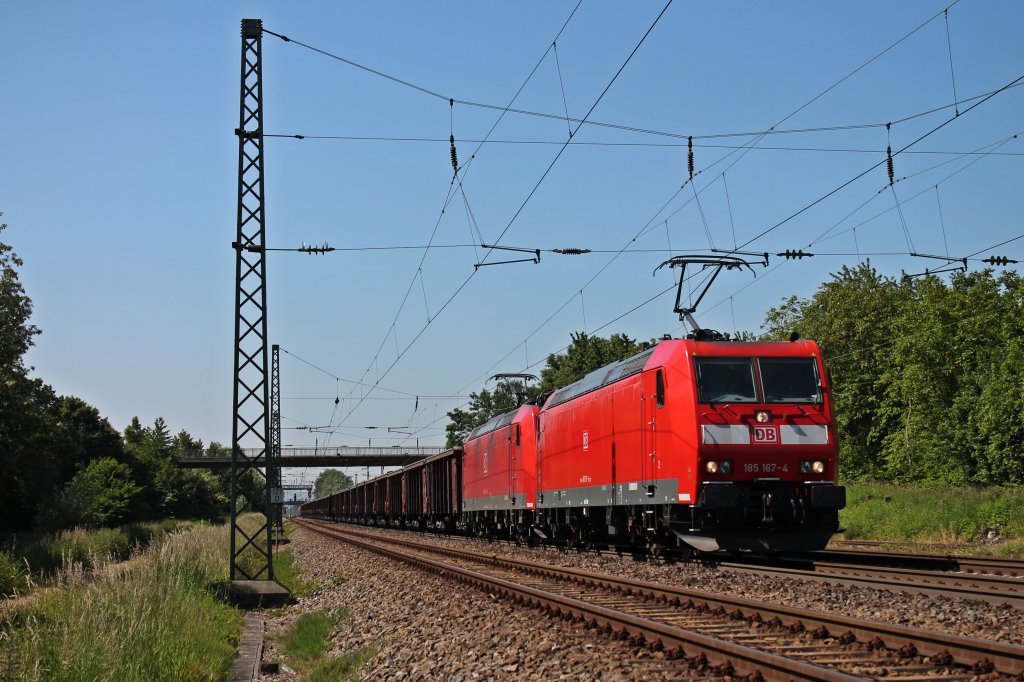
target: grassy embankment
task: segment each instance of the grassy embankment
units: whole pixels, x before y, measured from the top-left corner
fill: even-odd
[[[25,534],[6,538],[0,550],[0,594],[7,595],[26,592],[33,585],[44,584],[70,564],[84,571],[111,562],[126,560],[139,550],[159,541],[182,525],[181,521],[167,520],[161,522],[134,524],[112,529],[88,530],[78,528],[54,534]]]
[[[847,507],[840,514],[840,524],[845,530],[842,539],[877,540],[904,543],[941,543],[960,553],[1024,557],[1024,489],[1004,487],[985,488],[904,486],[887,484],[847,483]],[[998,541],[986,540],[989,533],[994,533]]]
[[[147,552],[138,556],[125,571],[98,571],[91,580],[80,564],[70,564],[56,574],[58,589],[42,590],[23,606],[13,605],[10,616],[0,626],[0,676],[32,682],[46,680],[71,681],[116,680],[127,682],[161,680],[222,680],[234,657],[241,627],[242,613],[217,597],[227,580],[228,533],[226,527],[195,524],[155,541]],[[259,518],[248,521],[259,525]]]

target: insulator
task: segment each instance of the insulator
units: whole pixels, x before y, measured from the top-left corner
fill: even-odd
[[[566,255],[580,255],[592,252],[590,249],[574,248],[557,248],[552,250],[555,253]]]
[[[452,134],[450,137],[450,153],[453,170],[456,174],[458,171],[458,164],[457,153],[455,145],[454,135]]]
[[[1005,266],[1008,264],[1015,264],[1019,262],[1004,256],[992,256],[981,261],[991,265]]]
[[[810,253],[803,252],[802,250],[796,250],[788,249],[785,251],[777,254],[777,256],[786,258],[787,260],[794,259],[801,259],[804,257],[813,257],[814,254]]]
[[[692,181],[694,173],[694,161],[692,143],[692,136],[688,136],[688,166],[689,176]]]
[[[891,187],[894,183],[894,169],[891,146],[887,147],[887,163],[889,183]]]

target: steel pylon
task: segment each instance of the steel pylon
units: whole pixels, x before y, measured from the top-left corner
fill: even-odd
[[[267,320],[262,83],[262,20],[242,19],[241,77],[239,126],[235,131],[239,146],[237,223],[237,236],[233,246],[236,256],[234,371],[231,483],[231,580],[273,580],[271,532],[271,487],[267,484],[268,456],[268,434],[270,430],[267,337]],[[239,524],[239,514],[247,510],[265,512],[264,522],[256,531],[248,531]],[[246,455],[242,447],[254,448],[252,456]]]

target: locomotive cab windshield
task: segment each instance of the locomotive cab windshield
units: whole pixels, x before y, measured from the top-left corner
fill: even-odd
[[[763,357],[758,359],[758,363],[763,391],[763,399],[765,403],[818,403],[822,402],[817,366],[813,358],[773,358]]]
[[[813,358],[774,357],[740,358],[705,357],[695,359],[699,403],[821,403],[822,399],[817,364]]]
[[[751,358],[728,358],[710,357],[696,359],[696,364],[699,399],[700,403],[715,403],[719,402],[738,403],[753,403],[758,401],[755,391],[753,367]]]

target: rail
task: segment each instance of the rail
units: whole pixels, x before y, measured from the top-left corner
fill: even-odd
[[[888,668],[895,680],[910,672],[956,679],[957,674],[975,675],[996,672],[1003,675],[1020,675],[1024,670],[1024,647],[761,602],[743,598],[720,595],[572,569],[436,546],[323,525],[302,523],[313,530],[349,542],[380,542],[514,571],[571,585],[578,602],[580,590],[602,589],[637,599],[640,605],[633,609],[643,615],[623,613],[599,622],[607,630],[645,637],[649,643],[661,642],[665,646],[684,646],[689,653],[695,648],[710,655],[705,643],[664,628],[675,627],[662,621],[659,628],[631,620],[680,609],[687,614],[685,620],[707,617],[718,620],[707,624],[707,630],[723,634],[731,630],[742,631],[747,623],[755,628],[750,632],[740,632],[738,642],[725,642],[735,647],[742,641],[760,640],[764,646],[803,655],[821,656],[818,662],[831,661],[846,671],[814,666],[817,679],[843,679],[848,673],[863,674],[857,665]],[[747,671],[751,665],[768,678],[778,677],[777,661],[756,661],[747,652],[717,648],[714,655],[740,663]],[[786,636],[777,625],[771,633],[761,630],[761,625],[775,623],[794,634],[806,634],[818,644],[782,644]],[[556,599],[531,597],[536,603],[576,615],[583,612],[579,603],[568,605]],[[488,590],[511,594],[509,586],[489,587],[477,578],[471,581]],[[789,679],[800,678],[794,671],[805,662],[784,656],[790,662]],[[889,662],[869,659],[873,651],[889,658]],[[771,657],[778,654],[754,649]],[[509,580],[508,574],[496,579]]]

